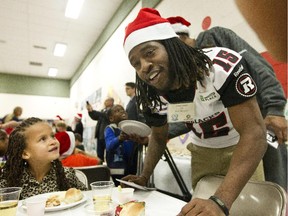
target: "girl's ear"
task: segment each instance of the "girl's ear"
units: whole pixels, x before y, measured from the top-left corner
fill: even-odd
[[[114,122],[114,118],[115,117],[111,116],[110,115],[109,120],[112,124]]]
[[[30,153],[28,151],[24,150],[22,154],[22,159],[25,159],[26,160],[30,158]]]

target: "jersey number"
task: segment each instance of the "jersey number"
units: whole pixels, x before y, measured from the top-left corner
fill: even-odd
[[[193,124],[189,124],[187,125],[194,133],[194,134],[200,138],[202,134],[204,139],[215,137],[224,136],[228,135],[229,129],[229,127],[222,127],[225,126],[227,124],[227,120],[226,116],[224,112],[223,112],[214,118],[204,122],[200,123],[199,122],[199,126],[202,130],[202,133],[201,133],[197,132],[195,128],[194,129]]]
[[[233,63],[235,64],[238,60],[239,58],[232,53],[230,53],[224,50],[220,50],[220,52],[215,56],[218,58],[213,59],[213,64],[216,64],[220,66],[227,72],[231,69],[232,65],[229,63]],[[220,59],[225,59],[229,61],[228,63],[227,63]]]

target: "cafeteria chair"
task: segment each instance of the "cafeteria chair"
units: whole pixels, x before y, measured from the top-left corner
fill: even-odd
[[[87,177],[83,172],[79,170],[75,170],[75,173],[79,180],[88,188],[89,184],[88,186],[88,181]]]
[[[287,195],[285,191],[282,187],[275,183],[264,181],[254,181],[250,180],[245,186],[233,204],[230,210],[230,216],[286,216],[286,197]],[[223,180],[224,176],[205,176],[198,182],[194,191],[192,195],[192,199],[196,198],[200,198],[207,199],[212,195],[213,195]]]
[[[111,179],[110,169],[107,166],[103,165],[94,165],[96,166],[91,166],[73,167],[76,170],[82,171],[86,176],[88,181],[88,189],[91,190],[91,186],[89,185],[93,182],[98,181],[110,181]]]

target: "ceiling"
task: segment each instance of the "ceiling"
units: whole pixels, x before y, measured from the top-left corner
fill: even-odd
[[[67,0],[1,0],[0,15],[0,24],[1,28],[0,35],[0,73],[23,75],[41,77],[48,77],[48,69],[51,67],[58,68],[58,74],[56,78],[61,79],[71,79],[79,66],[120,5],[123,0],[85,0],[78,19],[67,18],[64,14]],[[53,55],[54,46],[58,42],[67,44],[67,49],[64,57],[57,57]]]

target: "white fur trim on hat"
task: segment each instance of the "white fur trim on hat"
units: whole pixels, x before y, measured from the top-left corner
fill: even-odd
[[[126,39],[124,43],[124,48],[125,52],[128,56],[131,50],[136,46],[142,43],[149,41],[162,40],[171,38],[175,37],[179,37],[178,36],[172,28],[170,23],[166,22],[167,23],[163,23],[157,24],[143,28],[137,30],[131,33]]]
[[[185,33],[189,34],[189,28],[187,26],[180,23],[174,23],[176,24],[171,24],[172,27],[176,33]]]

